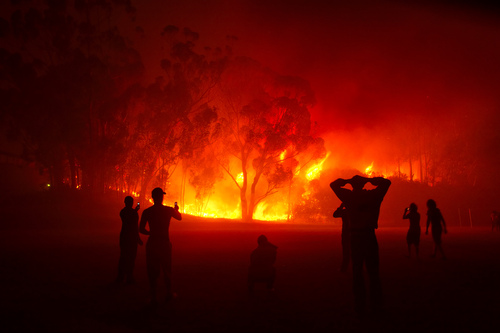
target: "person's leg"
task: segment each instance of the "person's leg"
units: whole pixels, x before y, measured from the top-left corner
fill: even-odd
[[[379,312],[381,309],[383,300],[382,295],[382,290],[379,269],[379,249],[378,244],[374,230],[373,233],[368,234],[366,241],[367,246],[366,253],[366,266],[369,279],[370,291],[370,305],[373,312]]]
[[[444,251],[442,247],[442,243],[439,243],[437,246],[440,253],[442,257],[442,259],[446,259],[446,257]]]
[[[356,231],[356,232],[351,233],[351,252],[353,280],[353,289],[355,305],[355,310],[358,315],[364,315],[365,311],[366,303],[366,290],[363,273],[364,251],[364,242],[363,237],[361,232]]]
[[[440,247],[441,241],[441,230],[432,230],[432,235],[434,242],[434,251],[432,256],[430,257],[436,257],[437,252]]]
[[[136,282],[135,281],[133,275],[133,271],[134,269],[137,252],[137,243],[133,244],[130,244],[129,248],[127,250],[127,269],[126,273],[127,279],[127,283],[131,284]]]
[[[164,281],[166,289],[167,295],[166,297],[167,301],[171,299],[174,295],[172,290],[171,279],[172,274],[171,270],[172,264],[172,244],[169,242],[164,249],[162,261],[162,269],[164,277]]]
[[[122,283],[124,279],[125,275],[125,269],[126,263],[124,247],[121,244],[120,247],[120,254],[118,266],[118,274],[116,279],[116,283]]]
[[[342,261],[340,271],[344,272],[347,271],[347,270],[351,256],[350,251],[350,239],[349,235],[342,234]]]
[[[152,247],[149,242],[146,246],[146,261],[148,277],[150,288],[151,303],[156,305],[157,301],[157,279],[159,275],[160,271],[160,267],[159,256],[156,250]]]

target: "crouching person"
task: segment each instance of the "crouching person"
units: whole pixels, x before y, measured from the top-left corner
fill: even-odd
[[[276,273],[274,265],[276,260],[277,252],[277,246],[270,243],[265,235],[258,236],[258,246],[251,254],[249,271],[248,276],[248,288],[251,293],[254,289],[255,283],[265,283],[268,290],[273,290]]]

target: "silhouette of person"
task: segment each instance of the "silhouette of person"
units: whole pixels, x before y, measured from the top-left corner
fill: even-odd
[[[133,208],[134,200],[132,196],[126,196],[124,200],[125,206],[120,212],[120,216],[122,224],[119,241],[120,251],[120,255],[118,267],[118,275],[116,281],[118,283],[122,283],[126,276],[126,281],[129,285],[134,283],[133,272],[137,251],[137,246],[144,244],[140,238],[138,228],[139,217],[138,213],[139,207],[138,203],[135,209]]]
[[[353,290],[355,301],[355,310],[358,315],[362,317],[366,311],[366,290],[363,273],[363,264],[365,264],[369,279],[370,297],[370,304],[371,310],[375,313],[381,311],[382,301],[382,291],[379,273],[379,249],[375,231],[378,227],[378,220],[381,204],[391,184],[390,180],[380,177],[368,178],[357,175],[348,180],[340,178],[331,183],[330,187],[345,206],[350,220],[351,242],[351,254],[353,277]],[[364,189],[365,184],[370,183],[376,188],[369,190]],[[343,187],[348,184],[352,185],[352,190]]]
[[[151,305],[157,306],[157,279],[162,271],[167,292],[166,301],[171,300],[174,296],[171,286],[171,254],[172,246],[169,237],[169,231],[170,221],[172,217],[178,220],[182,219],[178,206],[172,207],[163,205],[163,200],[165,193],[159,186],[152,191],[152,196],[154,205],[144,210],[142,214],[139,229],[141,233],[149,236],[146,246],[146,260],[147,270],[150,287]],[[146,230],[146,224],[149,224],[149,230]]]
[[[499,230],[500,230],[500,218],[499,214],[495,209],[491,214],[492,227],[492,231]]]
[[[411,203],[409,207],[406,208],[403,215],[403,219],[409,219],[409,229],[407,233],[406,239],[408,247],[408,257],[411,257],[411,247],[412,243],[415,247],[416,257],[418,260],[419,254],[419,245],[421,232],[420,221],[420,214],[417,210],[419,209],[415,203]]]
[[[266,283],[267,290],[273,290],[276,273],[274,265],[277,257],[277,246],[269,242],[265,235],[260,235],[257,241],[258,247],[252,251],[250,258],[250,265],[248,275],[248,288],[251,293],[254,289],[254,284],[258,282]]]
[[[436,202],[432,199],[427,200],[427,209],[428,207],[427,216],[426,230],[425,234],[428,235],[428,229],[431,224],[431,231],[434,242],[434,251],[431,257],[435,257],[438,250],[439,250],[442,256],[442,259],[447,259],[442,248],[442,242],[441,237],[443,230],[446,235],[447,231],[446,224],[441,212],[437,207]]]
[[[341,272],[346,272],[350,261],[351,254],[350,253],[350,231],[349,220],[348,216],[347,211],[343,203],[342,203],[333,214],[333,218],[341,218],[342,220],[341,245],[342,243],[342,261],[340,269]]]

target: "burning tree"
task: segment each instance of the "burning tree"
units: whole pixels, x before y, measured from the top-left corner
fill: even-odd
[[[219,114],[225,135],[223,143],[226,158],[220,161],[222,166],[239,190],[240,195],[242,219],[246,221],[252,220],[256,206],[270,195],[277,193],[278,189],[289,184],[294,176],[298,163],[292,161],[312,146],[318,147],[311,133],[311,123],[309,109],[314,104],[314,95],[307,81],[299,78],[279,75],[251,59],[241,57],[233,60],[225,71],[220,85]],[[235,157],[238,161],[236,172],[230,157]],[[320,150],[324,152],[324,147],[320,144]],[[315,158],[322,157],[318,153]]]
[[[195,52],[195,43],[198,38],[198,34],[186,28],[181,31],[176,27],[169,25],[162,32],[169,54],[160,62],[165,75],[157,78],[155,82],[142,91],[138,103],[140,111],[133,135],[136,145],[130,157],[128,165],[140,178],[140,197],[144,200],[151,183],[155,186],[165,187],[174,170],[182,159],[191,159],[195,151],[207,145],[208,140],[212,133],[212,129],[217,117],[214,107],[209,104],[210,93],[218,81],[225,64],[225,58],[217,51],[202,54]]]

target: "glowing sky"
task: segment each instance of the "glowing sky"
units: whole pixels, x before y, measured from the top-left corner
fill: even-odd
[[[314,119],[320,121],[322,134],[333,129],[351,129],[361,126],[370,128],[381,121],[392,121],[396,115],[417,113],[426,115],[468,113],[490,111],[498,105],[497,91],[500,86],[500,41],[497,37],[500,32],[496,8],[457,2],[359,1],[341,2],[337,1],[187,1],[149,1],[145,4],[138,4],[138,23],[145,27],[146,39],[153,40],[158,31],[168,24],[188,27],[200,33],[201,40],[212,45],[223,45],[227,34],[240,38],[234,46],[236,53],[250,56],[284,74],[297,75],[308,79],[316,92],[318,103],[313,112]],[[161,55],[161,51],[152,43],[148,57],[154,63]]]

